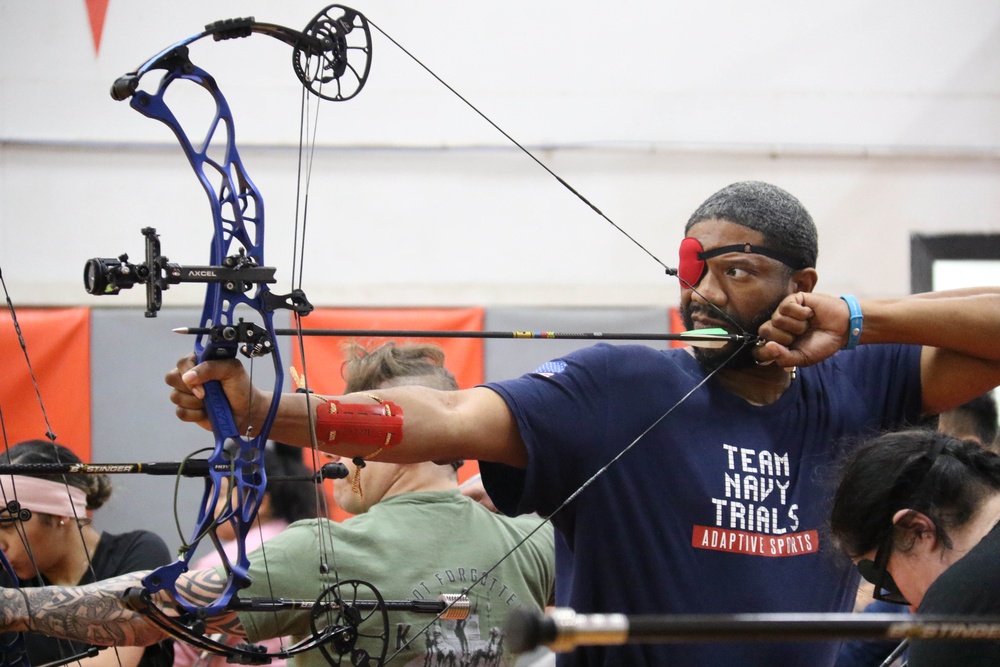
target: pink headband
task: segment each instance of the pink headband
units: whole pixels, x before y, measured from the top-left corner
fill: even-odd
[[[34,512],[78,519],[86,519],[86,494],[81,489],[59,482],[21,475],[13,476],[0,474],[0,490],[4,501],[17,500],[21,506]]]

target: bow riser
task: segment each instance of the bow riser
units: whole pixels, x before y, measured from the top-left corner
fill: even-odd
[[[151,592],[168,589],[175,593],[175,580],[184,573],[200,539],[214,533],[215,526],[229,521],[238,539],[239,551],[236,561],[227,563],[228,580],[225,592],[202,612],[210,614],[225,608],[233,594],[246,584],[249,561],[243,545],[258,511],[266,483],[263,464],[264,447],[280,398],[283,382],[280,356],[273,344],[273,316],[268,285],[258,282],[252,297],[247,294],[251,286],[239,280],[209,283],[200,324],[204,328],[236,326],[241,320],[236,315],[251,312],[265,334],[259,342],[245,350],[253,356],[271,352],[274,371],[274,396],[263,424],[256,434],[240,434],[229,403],[217,382],[206,384],[206,407],[215,437],[215,446],[208,463],[230,465],[228,472],[212,468],[190,546],[179,561],[150,575],[145,582]],[[210,266],[264,266],[264,209],[262,197],[246,172],[235,144],[235,128],[230,108],[212,76],[190,63],[184,49],[175,49],[167,60],[170,64],[154,95],[141,90],[132,95],[131,106],[142,114],[165,124],[174,134],[209,198],[215,231],[211,240]],[[170,85],[180,80],[193,82],[208,92],[216,106],[206,135],[197,147],[163,99]],[[198,361],[235,357],[241,341],[216,338],[206,334],[197,338],[194,351]],[[217,511],[220,495],[227,484],[235,484],[222,512]],[[158,290],[162,287],[153,280],[146,286]],[[177,599],[189,612],[197,609]]]
[[[163,123],[173,132],[210,201],[214,229],[208,266],[179,266],[161,255],[156,229],[146,227],[146,263],[129,265],[127,255],[88,261],[84,281],[90,294],[113,294],[142,282],[147,290],[147,316],[154,317],[162,303],[162,291],[179,282],[207,282],[206,296],[194,351],[197,362],[233,358],[239,352],[250,358],[272,353],[273,393],[266,415],[256,430],[242,431],[219,382],[206,383],[204,403],[215,441],[194,533],[177,561],[154,571],[143,579],[143,587],[126,596],[127,605],[147,611],[151,620],[166,631],[212,653],[238,654],[240,661],[262,662],[268,657],[255,647],[244,649],[225,646],[204,636],[204,619],[239,603],[237,591],[249,585],[246,542],[264,495],[266,480],[264,465],[265,445],[280,402],[283,384],[283,367],[275,346],[273,310],[288,309],[303,315],[313,310],[300,289],[280,296],[270,292],[274,269],[264,266],[264,205],[260,193],[247,174],[237,149],[231,109],[212,76],[189,61],[188,46],[202,37],[213,36],[217,41],[248,36],[255,33],[268,35],[293,46],[293,68],[307,90],[326,100],[347,100],[357,94],[365,84],[370,64],[370,35],[365,17],[350,9],[333,4],[317,14],[302,32],[245,18],[222,21],[206,26],[205,31],[174,44],[113,84],[111,94],[117,101],[130,100],[130,105],[145,116]],[[211,603],[195,606],[178,593],[177,581],[187,571],[196,546],[207,536],[214,544],[227,575],[220,594]],[[181,80],[196,92],[206,91],[214,105],[203,136],[193,139],[166,101],[167,90]],[[314,632],[314,638],[279,653],[281,658],[333,641],[338,656],[354,652],[356,623],[340,626],[335,623]],[[186,613],[181,620],[164,614],[151,600],[158,591],[166,591]],[[225,524],[233,529],[237,551],[234,559],[226,555],[217,528]],[[155,70],[162,71],[155,94],[139,89],[142,77]],[[348,63],[349,54],[359,62]],[[349,619],[358,616],[352,608]]]

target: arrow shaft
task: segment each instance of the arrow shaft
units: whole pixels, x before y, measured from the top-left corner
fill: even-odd
[[[688,333],[621,333],[587,332],[517,331],[471,331],[415,330],[401,329],[391,330],[350,329],[303,329],[301,333],[306,336],[347,337],[362,337],[449,338],[489,339],[558,339],[581,340],[637,340],[690,342],[695,341],[744,341],[749,337],[739,334],[700,335]],[[212,332],[208,327],[188,327],[173,330],[178,334],[205,335]],[[296,329],[276,329],[274,334],[282,336],[299,335]]]

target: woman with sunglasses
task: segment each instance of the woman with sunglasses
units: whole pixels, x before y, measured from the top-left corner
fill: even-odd
[[[97,531],[91,523],[90,513],[109,501],[112,490],[110,479],[105,475],[18,474],[0,476],[0,547],[18,579],[19,587],[82,585],[139,570],[147,570],[170,562],[170,553],[162,538],[149,531],[141,530],[118,534]],[[29,632],[24,639],[30,664],[63,663],[73,655],[79,659],[72,664],[78,667],[168,667],[173,661],[173,642],[166,641],[147,647],[126,646],[104,650],[91,657],[80,659],[88,646]],[[69,448],[44,440],[31,440],[16,444],[0,454],[3,464],[78,464],[82,462]],[[31,515],[12,514],[6,503],[14,500]],[[0,571],[0,586],[10,586],[7,573]]]
[[[1000,615],[1000,456],[971,441],[960,440],[931,430],[913,430],[883,435],[856,448],[845,463],[831,513],[831,530],[838,547],[856,562],[862,575],[874,585],[874,598],[916,608],[918,614]],[[909,650],[909,667],[956,665],[970,667],[1000,664],[1000,642],[913,641]]]

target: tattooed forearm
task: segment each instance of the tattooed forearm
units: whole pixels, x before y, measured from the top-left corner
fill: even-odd
[[[0,629],[32,632],[99,645],[147,645],[164,638],[164,633],[150,623],[141,615],[122,604],[121,595],[128,587],[141,586],[141,579],[146,573],[138,572],[84,586],[70,587],[56,586],[16,589],[0,589],[0,601],[4,602],[0,615]]]
[[[7,631],[19,631],[25,629],[24,623],[28,617],[27,605],[23,591],[18,589],[5,588],[0,590],[0,632]]]
[[[141,586],[146,572],[137,572],[83,586],[69,587],[57,586],[15,589],[0,588],[0,631],[26,631],[98,645],[111,646],[148,645],[166,638],[167,634],[139,612],[128,607],[122,597],[127,589]],[[177,580],[177,591],[194,605],[204,605],[218,598],[225,586],[225,580],[212,569],[186,573]],[[224,612],[206,620],[209,631],[244,636],[244,631],[235,612]],[[182,610],[166,593],[162,592],[156,596],[156,604],[169,614],[178,615]]]

